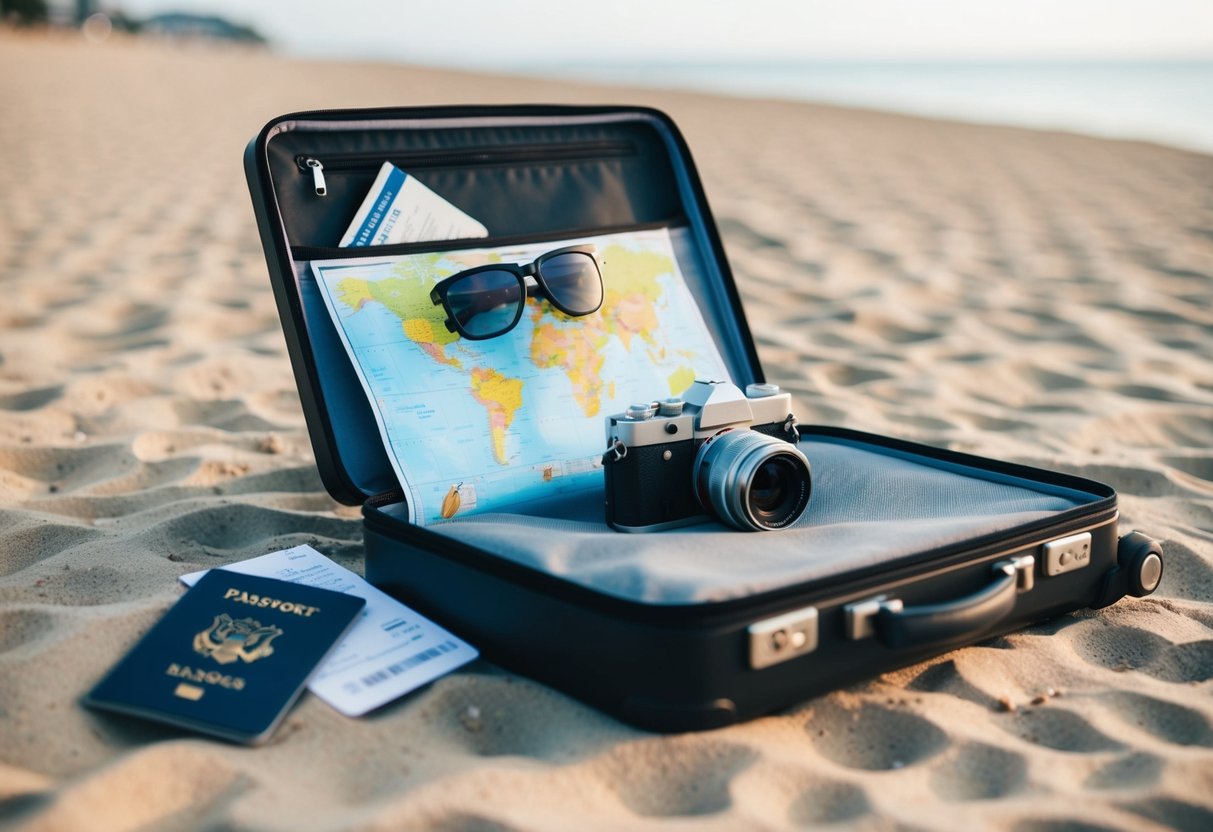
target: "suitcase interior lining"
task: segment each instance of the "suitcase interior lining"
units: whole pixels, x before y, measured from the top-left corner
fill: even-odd
[[[678,183],[664,138],[653,125],[641,120],[586,124],[517,124],[482,126],[456,125],[415,130],[383,126],[319,130],[317,125],[299,125],[273,136],[266,147],[276,198],[288,238],[293,246],[335,247],[369,189],[382,162],[391,160],[438,194],[484,224],[492,237],[663,222],[681,214]],[[315,158],[323,164],[327,195],[316,195],[312,171],[302,161]]]
[[[549,511],[549,517],[529,514],[484,514],[432,526],[430,530],[608,595],[651,604],[691,604],[723,601],[815,581],[873,566],[891,566],[934,549],[1007,531],[1100,500],[1102,496],[877,446],[808,433],[801,446],[812,465],[813,491],[808,510],[795,527],[777,532],[739,532],[715,521],[646,535],[613,532],[604,522],[600,494],[587,494]],[[403,516],[403,505],[380,509],[391,516]]]

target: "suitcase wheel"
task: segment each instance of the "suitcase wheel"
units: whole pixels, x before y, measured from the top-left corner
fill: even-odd
[[[1136,597],[1143,597],[1152,593],[1160,584],[1163,572],[1162,548],[1159,542],[1138,531],[1132,531],[1120,538],[1118,546],[1118,560],[1127,580],[1127,592]]]

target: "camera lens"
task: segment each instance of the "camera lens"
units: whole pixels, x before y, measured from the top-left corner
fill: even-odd
[[[800,517],[807,506],[811,490],[811,475],[808,460],[798,448],[780,439],[747,429],[725,431],[710,438],[699,448],[692,471],[693,483],[701,505],[724,521],[742,530],[769,530],[787,528]]]
[[[799,486],[802,469],[795,465],[790,456],[782,455],[763,461],[752,479],[749,495],[749,504],[754,514],[763,518],[779,518],[788,516],[799,496]]]

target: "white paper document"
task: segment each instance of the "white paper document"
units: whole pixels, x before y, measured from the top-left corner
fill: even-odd
[[[485,226],[456,207],[415,178],[388,162],[384,162],[371,188],[339,243],[340,247],[374,246],[401,243],[486,237],[489,233]]]
[[[442,676],[479,656],[476,649],[307,545],[303,545],[221,567],[237,573],[267,577],[340,592],[364,598],[367,602],[360,618],[312,677],[307,688],[346,716],[360,716]],[[209,569],[180,576],[183,583],[192,587]]]

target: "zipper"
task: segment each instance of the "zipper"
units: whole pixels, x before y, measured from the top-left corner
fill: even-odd
[[[405,495],[402,489],[397,488],[370,496],[365,501],[365,505],[378,508],[405,500]]]
[[[448,150],[365,152],[326,155],[324,159],[300,153],[295,158],[299,171],[313,175],[317,195],[324,195],[326,191],[323,171],[360,172],[370,173],[378,170],[386,160],[403,169],[450,167],[470,167],[509,164],[547,162],[567,162],[591,159],[607,159],[635,155],[636,149],[632,142],[603,140],[567,143],[550,142],[506,147],[480,146]]]
[[[314,186],[316,195],[323,196],[327,194],[327,186],[323,172],[324,168],[323,164],[317,159],[309,157],[303,160],[304,169],[310,169],[313,176]]]

